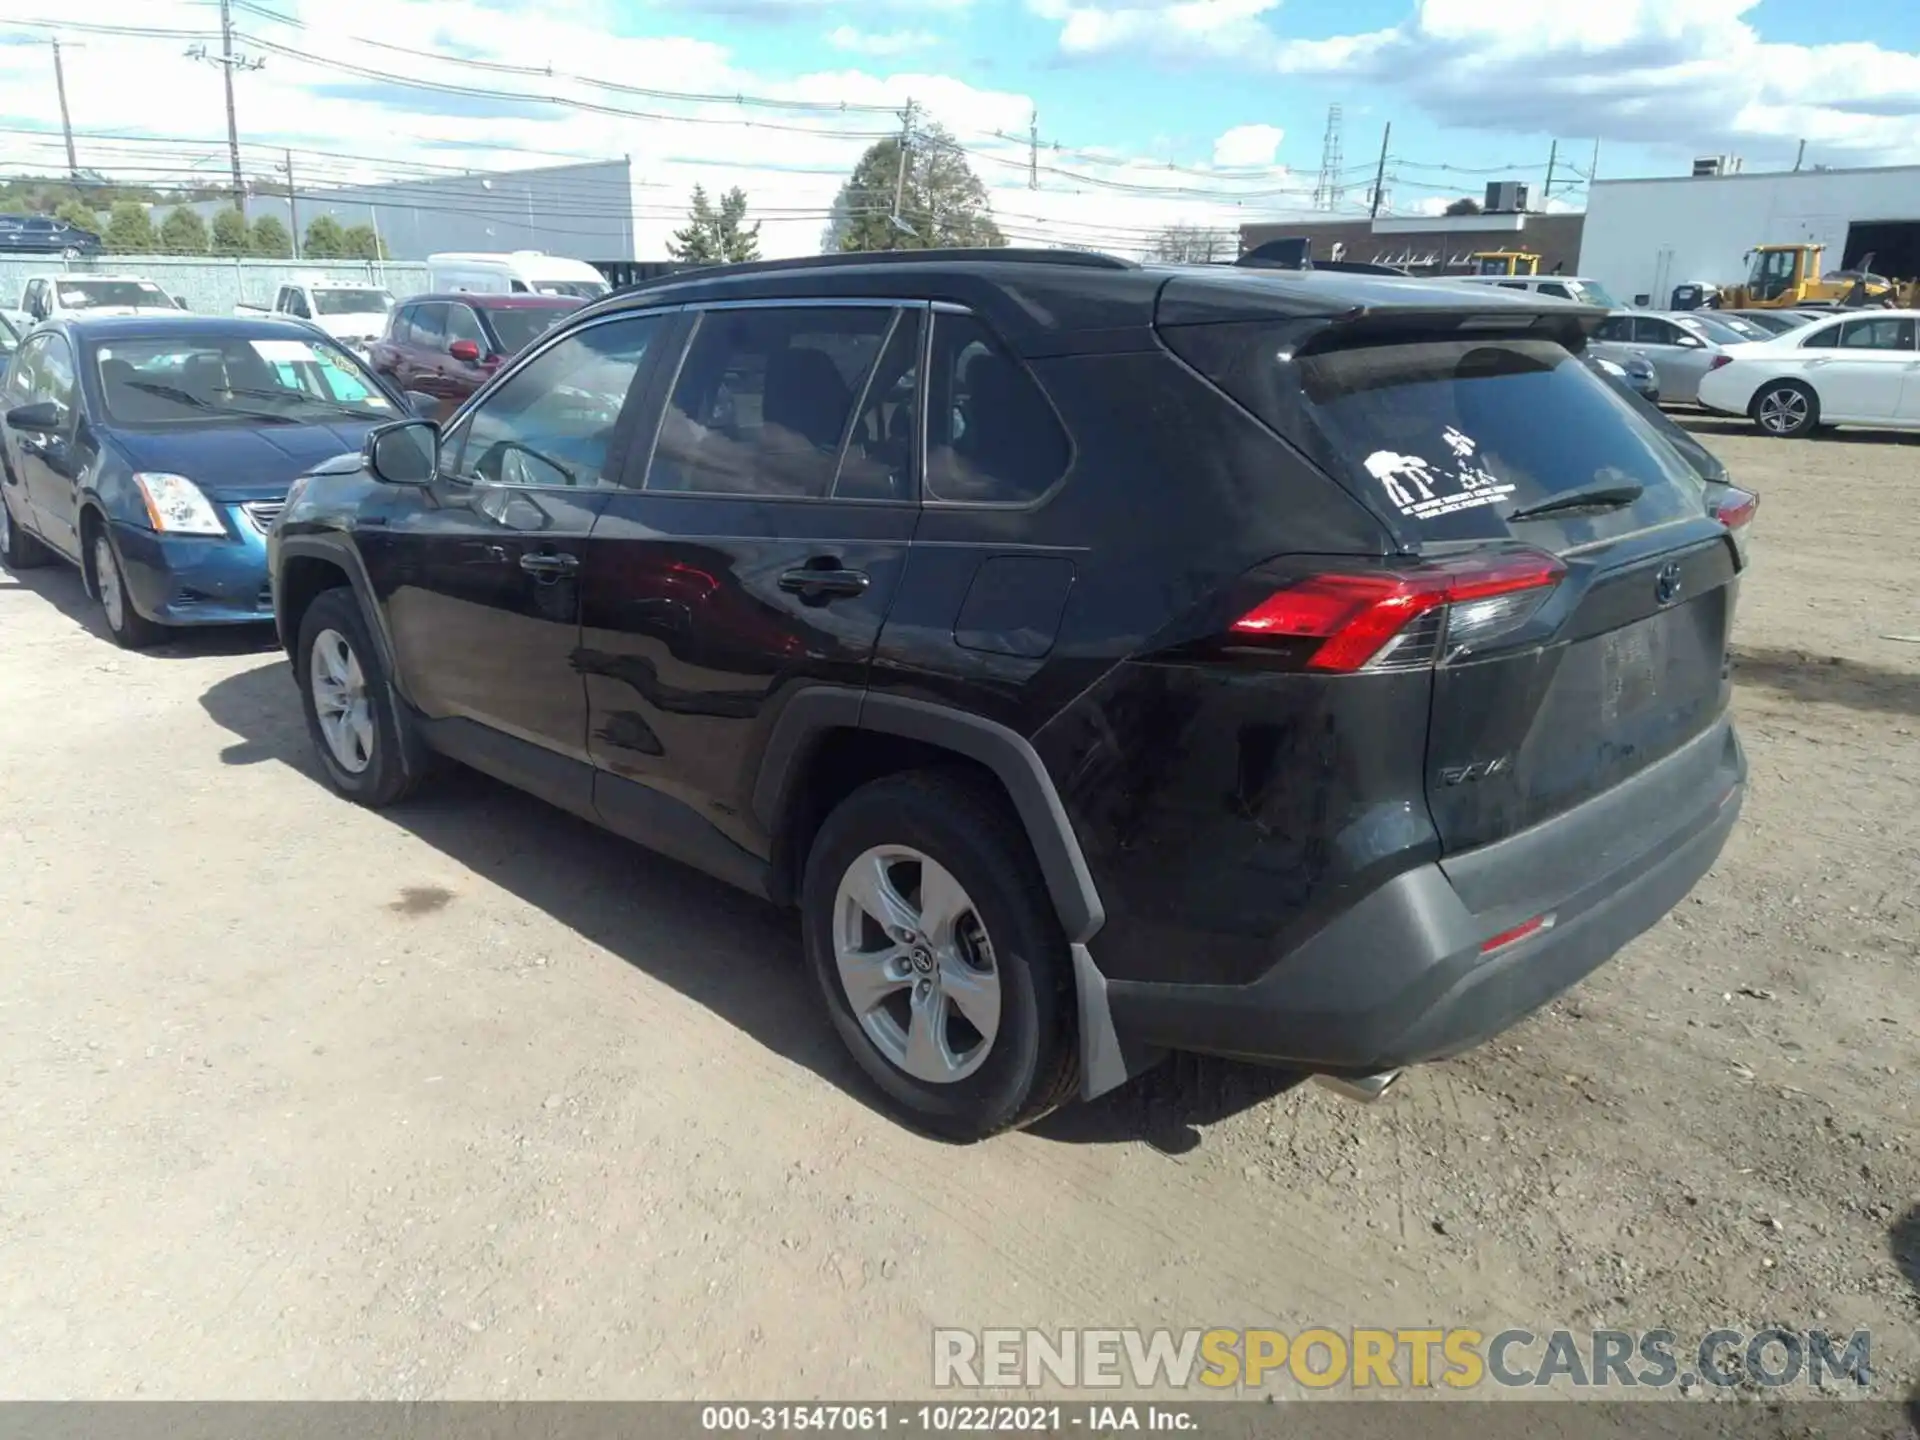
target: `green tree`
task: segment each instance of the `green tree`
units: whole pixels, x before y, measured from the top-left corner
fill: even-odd
[[[128,200],[114,202],[106,232],[103,238],[106,251],[118,254],[154,254],[157,248],[156,238],[147,209],[139,202]]]
[[[697,185],[693,188],[687,226],[673,234],[667,248],[674,259],[691,264],[717,264],[746,262],[760,258],[758,243],[760,224],[756,221],[750,228],[744,223],[749,203],[746,194],[736,186],[723,195],[717,208],[712,205],[703,187]]]
[[[349,258],[369,260],[383,260],[387,258],[384,245],[371,224],[357,224],[345,228],[342,234],[342,254]]]
[[[209,251],[209,233],[206,223],[198,212],[185,206],[179,206],[169,213],[159,229],[159,242],[164,253],[176,255],[205,256]]]
[[[909,132],[903,164],[901,141],[893,136],[869,146],[834,202],[834,219],[826,234],[827,248],[848,251],[996,247],[1008,243],[994,221],[986,188],[972,171],[952,135],[938,124],[925,124]]]
[[[262,215],[252,223],[249,246],[250,252],[255,257],[280,259],[289,258],[292,252],[291,238],[286,228],[274,215]]]
[[[304,258],[319,259],[332,259],[343,258],[347,255],[345,233],[337,221],[331,215],[320,215],[307,226],[304,237],[302,251]]]
[[[229,207],[216,212],[211,225],[211,251],[218,256],[245,256],[251,251],[251,243],[247,223],[243,213],[236,207]]]
[[[100,223],[97,215],[90,206],[76,199],[70,199],[60,203],[55,212],[56,218],[89,231],[98,231]]]
[[[1443,213],[1448,216],[1470,216],[1482,213],[1482,208],[1479,202],[1469,197],[1461,197],[1448,204]]]

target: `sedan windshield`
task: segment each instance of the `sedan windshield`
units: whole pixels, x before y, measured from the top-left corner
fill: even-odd
[[[148,281],[83,280],[62,280],[56,285],[60,308],[72,310],[106,307],[123,307],[176,308],[170,298],[155,284]]]
[[[345,418],[380,420],[393,418],[398,411],[369,373],[344,351],[320,341],[196,335],[192,336],[116,339],[94,346],[93,356],[110,420],[131,425],[205,424],[211,422],[312,424]]]
[[[384,315],[394,305],[394,296],[386,290],[366,287],[338,288],[314,287],[312,294],[317,313],[324,315],[367,314]]]

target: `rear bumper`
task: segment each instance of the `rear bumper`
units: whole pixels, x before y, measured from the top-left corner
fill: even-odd
[[[1186,985],[1108,980],[1107,997],[1116,1035],[1125,1043],[1304,1066],[1334,1074],[1368,1074],[1457,1054],[1488,1040],[1575,984],[1676,906],[1716,860],[1737,818],[1745,793],[1746,763],[1731,724],[1726,721],[1613,791],[1497,844],[1408,871],[1381,886],[1246,985]],[[1488,954],[1481,949],[1487,940],[1545,913],[1552,925]]]
[[[165,536],[143,527],[115,523],[113,535],[133,607],[147,619],[170,626],[266,623],[274,619],[263,537],[237,512],[232,518],[239,538]]]

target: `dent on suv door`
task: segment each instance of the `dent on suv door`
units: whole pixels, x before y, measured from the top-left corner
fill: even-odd
[[[678,369],[661,380],[666,396],[651,453],[636,447],[625,487],[611,496],[591,536],[583,610],[583,646],[600,816],[612,828],[709,869],[742,877],[767,850],[749,804],[760,755],[777,711],[797,688],[823,684],[858,694],[905,564],[917,513],[922,305],[837,303],[712,308],[696,315]]]
[[[624,461],[641,374],[665,320],[623,315],[580,328],[527,357],[482,403],[462,414],[441,442],[440,477],[428,490],[401,491],[383,514],[362,516],[359,542],[375,587],[384,604],[402,686],[445,748],[476,765],[584,813],[590,813],[592,785],[587,759],[585,698],[578,667],[580,582],[586,539]]]

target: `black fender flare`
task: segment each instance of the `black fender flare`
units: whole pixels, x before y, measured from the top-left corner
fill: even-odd
[[[1057,914],[1070,943],[1084,944],[1104,923],[1105,912],[1072,826],[1043,762],[1027,740],[1008,727],[967,712],[912,698],[821,686],[804,689],[789,698],[768,736],[752,796],[755,818],[769,834],[778,830],[796,780],[815,744],[830,729],[855,728],[917,740],[971,759],[988,768],[1000,781],[1013,804],[1036,855]]]
[[[398,664],[384,609],[377,601],[374,588],[358,550],[345,537],[313,532],[280,537],[272,573],[275,593],[276,625],[284,648],[292,658],[299,636],[287,634],[281,603],[279,572],[286,561],[294,558],[317,559],[332,565],[346,575],[378,650],[389,685],[402,700],[407,700],[406,689]]]
[[[751,800],[755,818],[768,834],[777,833],[795,784],[814,746],[831,729],[852,728],[914,739],[977,761],[999,778],[1027,834],[1069,946],[1077,1004],[1082,1098],[1091,1098],[1114,1088],[1159,1059],[1159,1052],[1125,1042],[1116,1034],[1108,1003],[1106,982],[1087,944],[1105,923],[1106,913],[1077,838],[1050,775],[1033,746],[1015,730],[975,714],[908,697],[821,686],[798,691],[783,706],[765,745]]]

